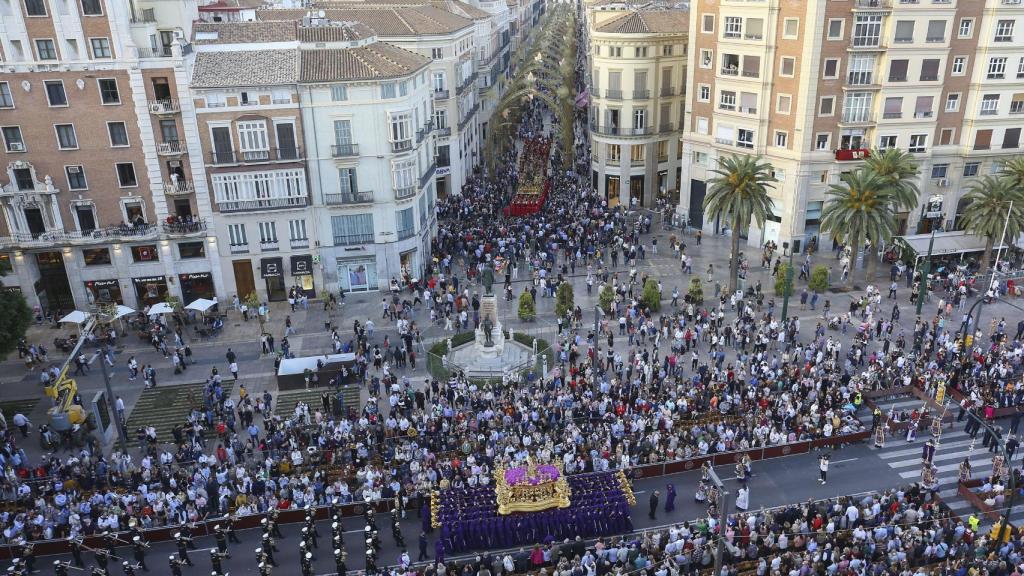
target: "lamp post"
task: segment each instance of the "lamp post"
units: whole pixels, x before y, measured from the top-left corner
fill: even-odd
[[[786,273],[784,293],[783,306],[781,314],[781,318],[784,325],[788,318],[788,310],[789,300],[793,290],[793,250],[789,242],[784,242],[783,245],[784,250],[789,250],[788,263]]]
[[[719,494],[719,504],[718,508],[719,512],[719,537],[717,540],[714,557],[714,571],[712,576],[720,576],[722,571],[724,547],[724,540],[727,512],[727,499],[728,493],[725,489],[725,485],[711,466],[708,470],[708,476],[712,483],[716,488]]]
[[[594,331],[594,353],[592,361],[592,368],[596,379],[597,376],[597,371],[598,363],[600,332],[599,334],[600,319],[603,314],[600,304],[595,304]]]
[[[927,253],[924,265],[921,271],[921,279],[919,285],[919,290],[916,308],[916,315],[920,316],[922,311],[923,303],[927,295],[927,291],[929,283],[928,277],[931,270],[931,261],[933,250],[935,235],[937,228],[936,219],[941,222],[943,216],[942,211],[943,199],[943,195],[932,195],[929,200],[927,210],[925,217],[931,224],[931,234]]]
[[[107,364],[106,352],[100,350],[96,353],[103,356],[100,362],[101,372],[103,378],[108,405],[115,403],[113,407],[114,419],[117,430],[119,445],[121,452],[127,454],[128,451],[125,424],[120,413],[116,407],[116,398],[112,390]],[[86,334],[96,329],[100,324],[110,325],[116,318],[116,304],[112,309],[106,306],[100,306],[93,316],[93,321],[87,328]]]

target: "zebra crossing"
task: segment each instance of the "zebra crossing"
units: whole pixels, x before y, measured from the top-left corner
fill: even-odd
[[[975,510],[971,504],[957,494],[960,464],[966,459],[971,463],[972,478],[986,478],[992,471],[992,454],[983,444],[983,431],[974,440],[964,430],[964,422],[954,422],[953,428],[944,427],[932,459],[937,469],[939,495],[952,511],[965,519]],[[920,431],[914,443],[906,443],[904,433],[888,437],[884,447],[878,450],[877,456],[884,462],[908,484],[921,480],[921,460],[923,445],[931,436],[930,431]],[[920,409],[922,404],[921,399],[905,397],[880,403],[879,406],[886,415],[893,407],[897,411]],[[1011,522],[1018,522],[1024,518],[1024,506],[1010,515]],[[983,528],[992,524],[984,516],[980,516]]]

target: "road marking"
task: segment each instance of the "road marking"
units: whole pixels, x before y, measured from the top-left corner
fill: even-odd
[[[852,458],[837,460],[830,461],[830,464],[836,464],[854,461],[859,460],[857,459],[859,458],[856,457]]]

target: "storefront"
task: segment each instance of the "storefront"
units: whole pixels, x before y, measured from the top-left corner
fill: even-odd
[[[295,284],[301,287],[306,296],[310,298],[315,298],[316,294],[313,276],[313,260],[312,255],[293,255],[291,258],[291,275]]]
[[[118,279],[108,279],[106,280],[94,280],[84,282],[91,303],[109,303],[124,304],[123,298]]]
[[[342,288],[347,292],[356,292],[375,291],[379,288],[375,258],[336,259],[339,282]]]
[[[266,258],[261,260],[261,276],[265,281],[268,301],[282,301],[287,299],[287,293],[284,282],[283,273],[283,261],[281,257],[275,258]]]
[[[156,303],[166,301],[168,293],[168,288],[166,278],[162,276],[152,276],[154,277],[133,278],[132,280],[136,293],[138,306],[142,308],[146,306],[150,306]]]
[[[419,277],[418,268],[415,263],[415,256],[417,252],[416,248],[400,253],[400,260],[402,279],[403,282],[409,282],[411,279]]]
[[[214,284],[211,272],[197,272],[199,273],[178,274],[184,305],[192,302],[199,298],[203,298],[212,300],[215,296]]]

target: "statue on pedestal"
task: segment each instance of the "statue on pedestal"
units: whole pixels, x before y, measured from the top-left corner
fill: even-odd
[[[485,341],[484,342],[484,347],[490,347],[494,345],[493,336],[492,338],[493,324],[489,317],[484,317],[481,325]]]
[[[485,290],[485,295],[492,295],[493,293],[492,289],[494,281],[494,273],[491,266],[488,262],[484,267],[481,273],[481,281]]]

